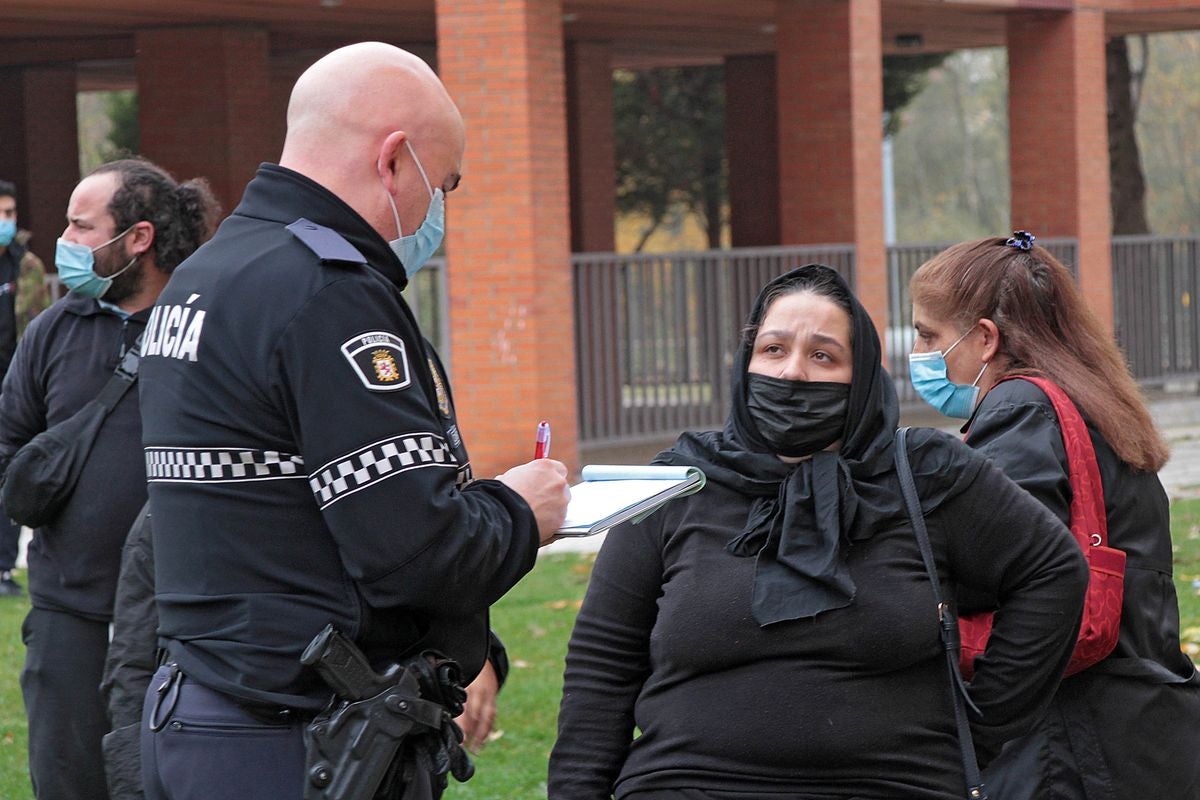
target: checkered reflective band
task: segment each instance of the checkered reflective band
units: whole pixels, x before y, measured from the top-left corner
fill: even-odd
[[[299,456],[273,451],[233,448],[181,448],[147,447],[145,451],[147,477],[150,482],[236,482],[306,478],[303,459]]]
[[[456,481],[456,487],[461,490],[474,480],[470,463],[462,464],[458,469],[458,473]]]
[[[320,508],[325,508],[347,496],[388,478],[409,470],[430,467],[459,469],[459,465],[444,438],[436,433],[420,432],[401,435],[382,440],[329,463],[309,475],[309,483]]]

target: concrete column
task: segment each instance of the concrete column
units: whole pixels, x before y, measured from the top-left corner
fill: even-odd
[[[277,160],[278,120],[272,120],[268,39],[266,29],[233,27],[145,28],[136,32],[136,69],[139,97],[139,119],[142,154],[181,180],[199,176],[207,178],[227,212],[233,209],[260,162]]]
[[[1110,185],[1108,150],[1104,12],[1090,9],[1064,13],[1018,13],[1007,16],[1009,71],[1010,169],[1012,186],[1011,215],[1013,228],[1030,230],[1040,237],[1076,237],[1078,241],[1078,276],[1087,302],[1111,331],[1113,327]]]
[[[65,216],[70,194],[80,178],[77,123],[75,67],[0,68],[0,107],[6,111],[0,117],[0,177],[18,185],[18,225],[33,232],[32,248],[49,269],[53,269],[55,241],[65,226]]]
[[[857,294],[881,331],[887,324],[887,280],[882,197],[882,61],[880,0],[779,0],[777,46],[781,234],[783,244],[856,243],[855,285]]]
[[[731,232],[732,246],[737,247],[780,245],[779,162],[776,59],[774,55],[729,56],[725,61],[726,134]]]
[[[616,203],[615,198],[615,159],[612,72],[612,44],[603,42],[573,42],[566,50],[566,74],[570,172],[571,248],[573,252],[612,252],[615,248]]]
[[[487,476],[531,457],[536,423],[545,418],[553,424],[553,456],[577,467],[577,413],[575,377],[574,306],[570,260],[570,228],[561,0],[436,0],[439,72],[467,121],[467,146],[462,186],[448,198],[447,247],[454,393],[476,474]]]

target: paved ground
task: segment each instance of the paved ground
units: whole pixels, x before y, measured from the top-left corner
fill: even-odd
[[[1169,495],[1173,499],[1184,497],[1200,497],[1200,425],[1186,428],[1170,431],[1171,460],[1159,474]]]
[[[1150,398],[1151,411],[1171,448],[1171,459],[1160,473],[1160,477],[1171,500],[1187,497],[1200,497],[1200,395],[1190,394],[1161,395]],[[582,454],[584,463],[647,463],[651,457],[670,442],[656,441],[630,445],[585,449]],[[602,534],[594,537],[563,540],[542,548],[541,553],[567,552],[595,552],[605,538]],[[902,424],[940,427],[950,432],[956,432],[958,425],[931,411],[914,411],[902,415]]]

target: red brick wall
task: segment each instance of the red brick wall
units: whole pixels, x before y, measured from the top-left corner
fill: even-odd
[[[857,242],[856,292],[881,331],[887,323],[887,288],[882,197],[882,62],[880,0],[781,0],[778,15],[777,48],[781,237],[784,244]]]
[[[612,252],[615,248],[615,173],[612,67],[612,44],[604,42],[574,42],[566,50],[571,222],[571,249],[575,252]]]
[[[447,245],[454,392],[464,432],[478,475],[489,476],[531,457],[536,423],[544,417],[553,423],[553,456],[577,466],[577,423],[572,279],[570,265],[567,157],[561,3],[556,0],[437,0],[439,72],[466,119],[467,143],[462,187],[448,199]]]
[[[1024,13],[1006,17],[1010,76],[1009,103],[1013,227],[1027,229],[1042,237],[1078,237],[1080,285],[1091,307],[1111,330],[1113,315],[1111,271],[1111,220],[1106,107],[1105,22],[1103,11]]]
[[[182,180],[198,176],[206,177],[227,211],[233,208],[260,162],[278,159],[278,120],[273,120],[268,61],[268,38],[265,29],[249,28],[196,27],[139,30],[136,35],[141,153]]]
[[[18,185],[18,225],[33,232],[32,249],[52,271],[56,239],[65,227],[65,214],[70,195],[80,177],[79,168],[76,99],[76,75],[74,67],[7,68],[0,71],[0,132],[0,177]]]
[[[731,240],[734,247],[780,245],[779,174],[776,61],[774,55],[729,56],[725,61],[726,122],[725,130],[728,165]]]

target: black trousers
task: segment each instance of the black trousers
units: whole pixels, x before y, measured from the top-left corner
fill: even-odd
[[[143,714],[141,738],[143,783],[147,800],[246,800],[253,798],[277,800],[300,800],[303,794],[304,768],[303,723],[272,724],[253,717],[228,696],[209,689],[183,676],[178,687],[164,693],[163,703],[158,704],[158,689],[169,677],[169,667],[163,666],[155,673],[148,688]],[[155,712],[158,731],[151,730],[150,721]]]
[[[10,520],[0,508],[0,572],[11,570],[15,567],[18,555],[21,527]]]
[[[108,800],[101,749],[101,740],[109,725],[99,688],[109,636],[108,623],[86,619],[64,612],[32,608],[23,623],[22,636],[26,649],[25,663],[20,680],[29,726],[29,768],[35,797],[39,800]]]

